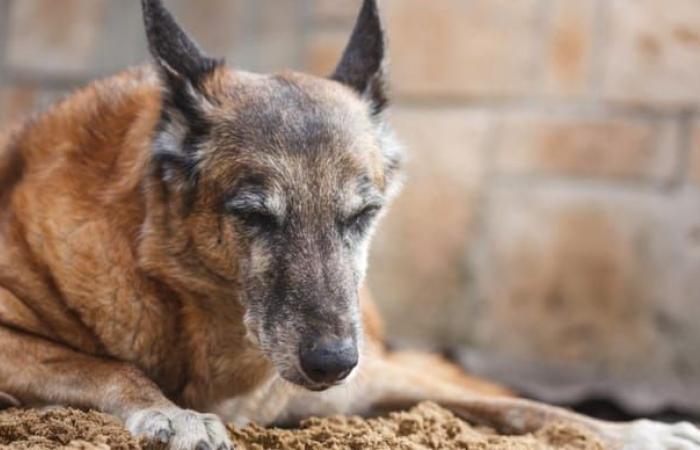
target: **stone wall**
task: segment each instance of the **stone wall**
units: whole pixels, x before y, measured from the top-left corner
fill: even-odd
[[[646,411],[668,402],[700,410],[700,207],[700,2],[693,0],[383,0],[391,41],[394,109],[392,120],[411,154],[406,188],[377,236],[369,280],[388,319],[392,341],[459,350],[464,362],[475,370],[557,401],[591,390],[606,393],[612,389],[631,406]],[[146,59],[137,0],[0,0],[0,125],[27,111],[41,106],[86,81]],[[254,71],[290,67],[322,74],[330,72],[346,40],[359,4],[357,0],[168,0],[170,6],[211,54],[226,56],[231,65]]]

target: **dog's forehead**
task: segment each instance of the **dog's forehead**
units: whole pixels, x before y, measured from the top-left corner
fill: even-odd
[[[346,87],[332,81],[298,73],[290,72],[276,75],[256,75],[241,73],[234,73],[234,82],[227,88],[226,97],[229,101],[224,103],[223,116],[223,125],[247,144],[263,150],[307,153],[331,148],[348,151],[371,144],[375,133],[375,128],[371,119],[368,106]]]
[[[381,178],[381,154],[376,126],[372,119],[369,108],[355,93],[335,82],[293,72],[274,75],[260,75],[235,72],[219,91],[220,103],[215,120],[219,145],[232,150],[221,155],[245,161],[267,175],[281,175],[289,180],[312,176],[319,183],[331,184],[365,175],[371,179]]]

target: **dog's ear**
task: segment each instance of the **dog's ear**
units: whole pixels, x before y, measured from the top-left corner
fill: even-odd
[[[142,0],[143,15],[146,33],[151,54],[166,77],[168,82],[176,84],[188,83],[196,87],[201,79],[220,65],[222,61],[206,56],[195,43],[179,25],[171,14],[164,6],[161,0]]]
[[[363,5],[349,43],[345,50],[341,60],[331,78],[349,86],[359,93],[370,102],[374,113],[378,114],[385,109],[388,104],[386,81],[386,41],[377,0],[364,0]]]
[[[145,28],[150,50],[159,71],[163,88],[162,118],[153,143],[154,158],[164,180],[169,181],[169,185],[181,189],[186,188],[189,193],[196,182],[197,152],[199,145],[209,132],[209,125],[205,112],[215,99],[209,98],[203,88],[208,76],[216,70],[224,62],[205,55],[196,44],[179,25],[160,0],[141,0],[142,4]]]

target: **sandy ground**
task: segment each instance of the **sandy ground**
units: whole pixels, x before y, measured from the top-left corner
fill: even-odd
[[[533,435],[517,436],[500,436],[488,429],[472,427],[449,412],[431,403],[424,403],[408,411],[393,413],[385,417],[366,420],[358,417],[335,417],[323,419],[310,419],[300,424],[298,429],[267,429],[253,425],[243,429],[230,428],[231,436],[238,450],[288,449],[295,450],[327,450],[394,449],[419,450],[428,449],[503,450],[603,450],[603,446],[582,430],[564,424],[553,424]],[[44,411],[30,410],[9,410],[0,412],[0,448],[5,449],[134,449],[148,449],[131,436],[115,418],[95,412],[86,412],[70,409],[53,409]]]

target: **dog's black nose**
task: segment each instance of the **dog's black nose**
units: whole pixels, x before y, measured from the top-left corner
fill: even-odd
[[[347,377],[358,362],[358,352],[355,343],[350,339],[329,339],[327,340],[316,340],[308,346],[303,346],[300,350],[300,360],[302,368],[306,375],[313,381],[317,383],[331,383],[339,381]]]

